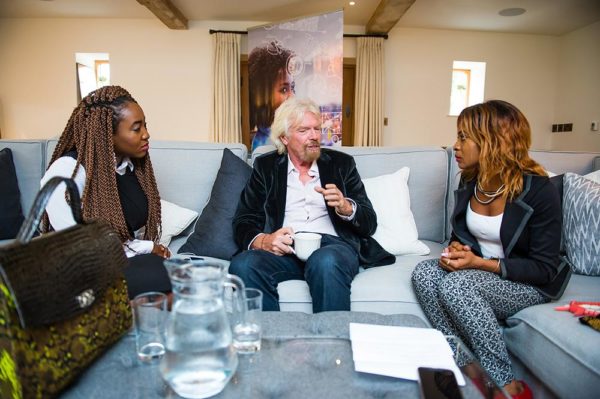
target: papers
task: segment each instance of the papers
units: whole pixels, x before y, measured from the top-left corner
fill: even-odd
[[[374,325],[368,324],[350,323],[349,329],[354,362],[356,371],[414,380],[418,380],[418,367],[427,367],[448,369],[453,371],[459,385],[465,385],[464,377],[454,361],[452,351],[444,336],[440,331],[429,328],[418,328]]]

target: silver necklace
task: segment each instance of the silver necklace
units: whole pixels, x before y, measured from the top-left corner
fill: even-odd
[[[496,197],[500,195],[503,191],[505,186],[503,183],[497,190],[493,191],[487,191],[482,188],[479,181],[477,183],[477,188],[479,191],[479,192],[484,194],[489,197]]]
[[[474,187],[474,196],[477,202],[481,204],[485,205],[489,204],[494,201],[497,197],[501,195],[505,186],[503,183],[497,190],[489,192],[482,189],[481,188],[479,183],[478,181]],[[478,192],[479,191],[483,194],[488,197],[490,197],[490,199],[486,200],[479,199]]]

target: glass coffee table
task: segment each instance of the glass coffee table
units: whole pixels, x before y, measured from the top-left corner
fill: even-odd
[[[358,372],[354,371],[351,346],[348,336],[348,326],[350,322],[426,327],[418,317],[407,315],[395,315],[385,316],[372,313],[350,312],[327,312],[314,315],[291,312],[264,312],[263,317],[263,328],[264,334],[261,351],[250,355],[239,355],[238,369],[224,390],[214,398],[393,398],[397,397],[418,398],[420,394],[418,383],[414,381]],[[144,364],[137,360],[133,335],[127,335],[89,368],[79,380],[63,393],[62,399],[87,398],[179,398],[163,381],[158,370],[158,363]],[[485,398],[482,392],[494,386],[480,367],[480,371],[475,384],[464,371],[467,383],[461,390],[463,398]],[[469,374],[473,375],[477,368],[470,364]],[[461,352],[465,348],[457,341]],[[464,356],[472,356],[466,352]]]

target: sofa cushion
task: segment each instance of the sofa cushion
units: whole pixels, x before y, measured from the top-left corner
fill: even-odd
[[[446,239],[445,234],[445,226],[446,214],[445,210],[448,176],[448,160],[446,151],[440,147],[429,146],[431,147],[336,147],[331,149],[344,152],[352,156],[356,163],[357,169],[362,179],[393,173],[404,166],[410,168],[411,174],[408,184],[410,196],[411,210],[413,214],[419,235],[419,239],[437,242],[442,242]],[[275,146],[263,146],[257,148],[252,154],[252,161],[262,154],[274,150]]]
[[[598,385],[600,378],[600,346],[593,343],[598,341],[598,332],[582,324],[569,312],[561,312],[554,310],[558,303],[550,303],[526,308],[507,319],[508,327],[503,330],[508,349],[540,379],[560,397],[585,398],[597,397]],[[571,300],[588,301],[600,301],[600,277],[573,275],[559,303],[566,304]]]
[[[385,314],[398,314],[403,313],[416,315],[427,323],[427,318],[423,313],[415,297],[410,278],[413,270],[419,262],[428,259],[438,257],[445,245],[429,241],[422,241],[429,248],[431,255],[424,256],[410,255],[398,256],[395,263],[391,265],[374,267],[365,270],[361,268],[359,273],[352,282],[351,293],[351,311],[367,311]],[[312,312],[311,296],[306,282],[302,280],[289,280],[278,285],[278,291],[281,310],[288,311],[295,311]]]
[[[238,204],[241,193],[251,173],[252,169],[248,164],[236,156],[229,149],[224,149],[220,168],[211,192],[210,200],[202,212],[195,225],[194,231],[183,246],[179,249],[178,253],[191,253],[203,256],[209,256],[229,260],[239,250],[233,236],[232,220]]]
[[[0,239],[10,239],[15,238],[20,228],[24,218],[21,206],[21,198],[15,168],[13,161],[12,152],[9,148],[5,148],[0,151],[0,197],[3,201],[0,201]]]
[[[573,271],[580,274],[600,276],[600,184],[573,173],[566,173],[564,179],[563,222],[563,230],[567,255],[573,266]]]
[[[395,256],[411,254],[424,255],[429,254],[429,248],[418,240],[418,232],[410,206],[410,198],[408,186],[409,168],[405,167],[393,173],[367,179],[363,179],[366,191],[376,213],[378,225],[373,237],[384,249]]]
[[[600,184],[600,170],[596,170],[596,171],[590,173],[583,176],[584,177],[595,182]]]
[[[198,216],[198,212],[185,208],[164,200],[161,200],[161,222],[162,227],[160,241],[159,243],[168,247],[173,237],[182,233]]]
[[[43,140],[8,140],[2,139],[0,142],[0,149],[7,148],[11,150],[21,197],[21,202],[23,214],[27,215],[40,188],[40,181],[45,170],[43,156],[46,142]]]

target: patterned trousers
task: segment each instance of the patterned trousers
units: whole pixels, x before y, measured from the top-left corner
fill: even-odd
[[[501,279],[497,274],[479,270],[470,269],[453,272],[447,272],[438,265],[438,258],[419,262],[412,274],[412,283],[419,303],[432,325],[446,335],[454,335],[460,338],[470,349],[478,359],[481,365],[499,386],[503,386],[515,379],[499,322],[527,307],[548,302],[548,300],[530,285]],[[453,351],[457,349],[451,344]]]

